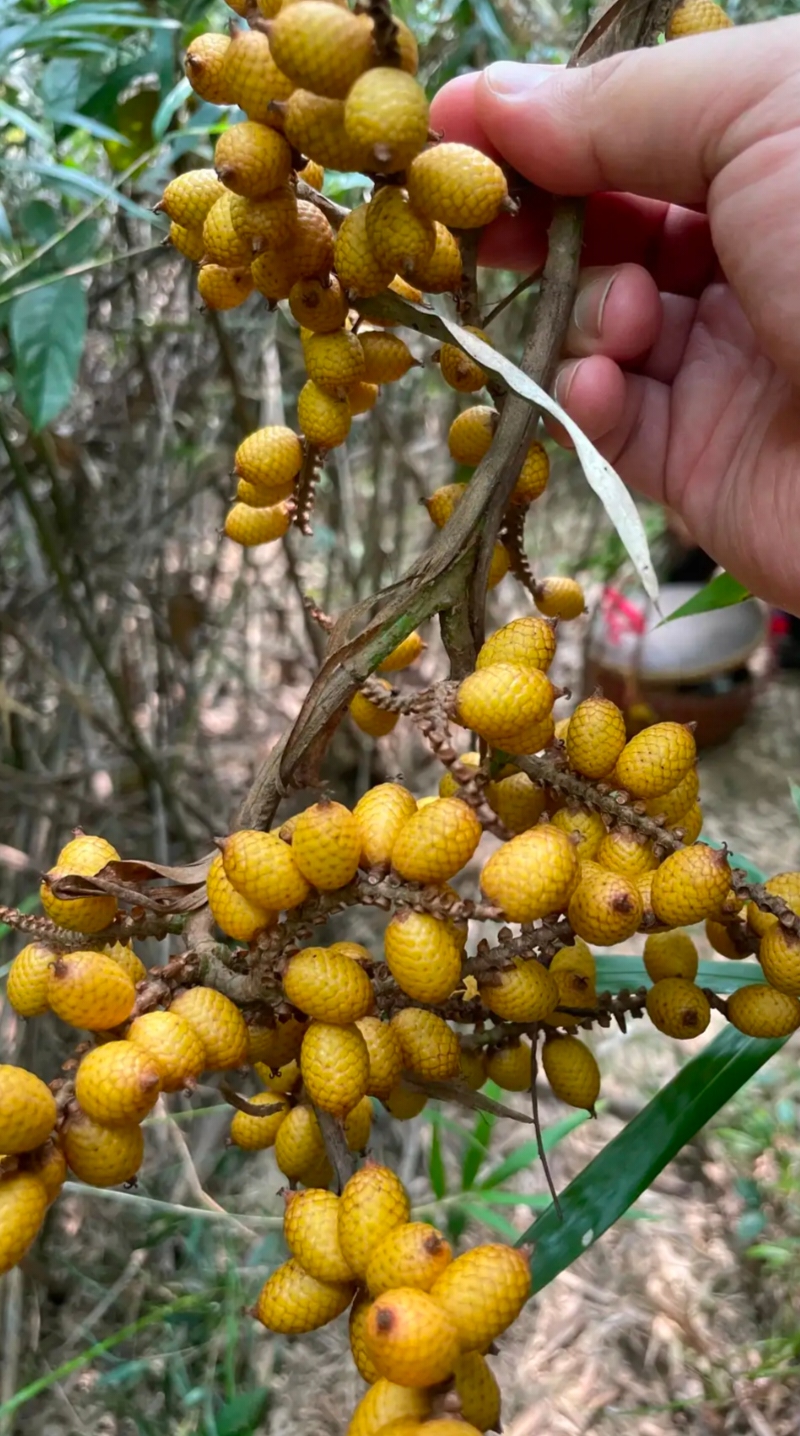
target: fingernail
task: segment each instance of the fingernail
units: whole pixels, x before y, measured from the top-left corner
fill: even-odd
[[[575,378],[584,360],[564,362],[558,370],[554,382],[554,396],[563,409],[568,407],[569,395]]]
[[[557,67],[535,64],[525,64],[502,61],[490,65],[483,74],[482,81],[494,95],[500,98],[514,100],[523,99],[551,77]]]
[[[595,278],[578,293],[573,309],[573,323],[578,330],[589,338],[597,339],[601,336],[605,306],[618,274],[617,269]]]

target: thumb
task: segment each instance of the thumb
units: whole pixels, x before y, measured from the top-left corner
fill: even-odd
[[[502,62],[491,65],[474,83],[475,116],[489,143],[528,180],[554,193],[579,195],[601,190],[623,190],[683,205],[702,204],[716,175],[744,151],[800,126],[800,16],[681,40],[616,56],[584,68],[568,69]]]

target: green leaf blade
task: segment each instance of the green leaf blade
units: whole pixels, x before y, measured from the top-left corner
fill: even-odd
[[[659,627],[678,619],[712,611],[738,604],[747,600],[752,596],[749,590],[727,572],[723,572],[714,578],[697,593],[664,618]]]
[[[88,308],[84,289],[80,279],[72,278],[31,291],[15,300],[11,308],[9,330],[15,361],[16,382],[21,404],[34,429],[40,431],[61,412],[68,402],[79,371],[86,333]]]

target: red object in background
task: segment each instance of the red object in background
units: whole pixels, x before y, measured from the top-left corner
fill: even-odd
[[[601,601],[601,609],[607,634],[613,644],[618,644],[624,634],[629,633],[640,635],[645,632],[647,619],[645,611],[612,586],[605,586]]]

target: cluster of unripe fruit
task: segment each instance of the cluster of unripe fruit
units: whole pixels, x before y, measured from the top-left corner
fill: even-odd
[[[455,1257],[443,1234],[427,1222],[411,1220],[411,1203],[402,1182],[390,1169],[368,1160],[347,1182],[340,1196],[317,1189],[285,1193],[284,1237],[292,1258],[270,1275],[259,1296],[254,1315],[271,1331],[291,1335],[306,1333],[329,1323],[350,1307],[349,1336],[354,1364],[370,1388],[358,1404],[347,1433],[353,1436],[473,1436],[500,1427],[500,1391],[485,1354],[518,1316],[530,1292],[529,1253],[497,1244],[481,1245]]]

